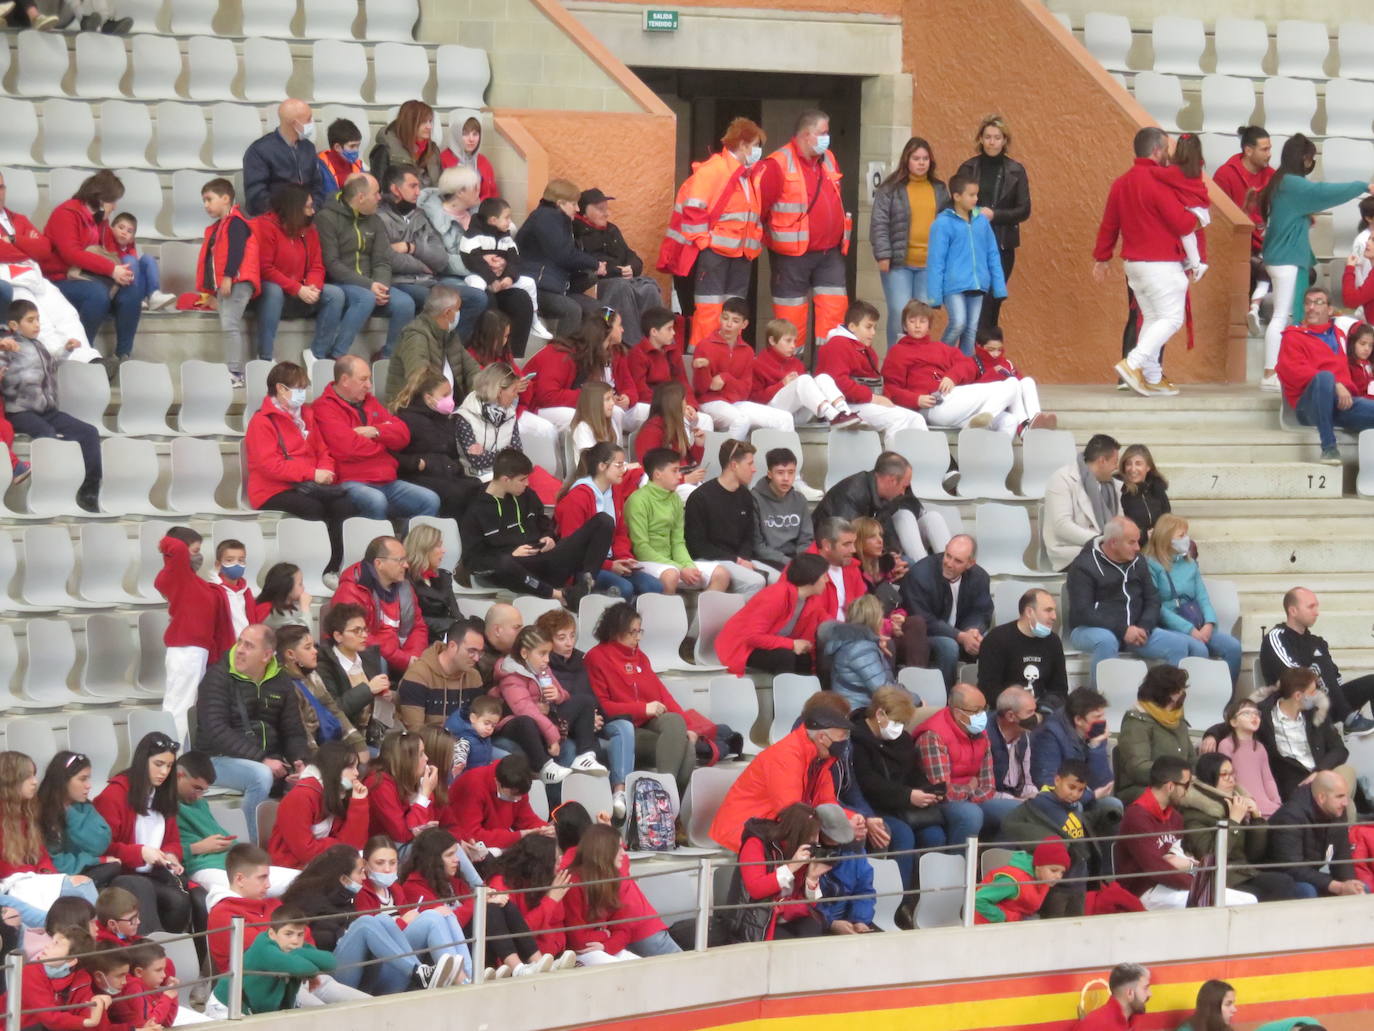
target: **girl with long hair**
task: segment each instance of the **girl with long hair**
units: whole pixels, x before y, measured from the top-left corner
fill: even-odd
[[[870,241],[881,276],[888,314],[887,321],[888,349],[893,346],[902,333],[901,313],[908,302],[925,296],[927,249],[931,226],[936,215],[951,204],[948,188],[938,176],[932,147],[924,137],[913,136],[905,144],[894,169],[875,191],[870,226]]]
[[[595,443],[623,444],[615,425],[614,414],[616,410],[614,390],[608,385],[599,381],[589,381],[582,388],[570,425],[573,454],[578,457]]]
[[[1235,990],[1229,983],[1215,979],[1209,979],[1202,984],[1197,995],[1195,1009],[1191,1017],[1179,1027],[1178,1031],[1231,1031],[1234,1027],[1233,1021],[1238,1008]]]
[[[564,901],[564,917],[572,930],[567,931],[568,942],[577,953],[579,965],[587,966],[676,953],[682,951],[668,933],[668,929],[636,883],[629,876],[629,865],[618,830],[603,824],[596,824],[586,830],[577,846],[575,855],[567,870],[571,877],[571,887]]]
[[[274,629],[289,624],[310,628],[312,598],[304,588],[302,571],[297,565],[287,562],[278,562],[267,570],[262,587],[255,598],[261,610],[267,613],[260,621]]]
[[[1237,784],[1256,801],[1261,817],[1267,820],[1283,803],[1270,766],[1267,748],[1257,737],[1264,718],[1258,703],[1247,697],[1229,703],[1224,714],[1224,720],[1230,731],[1216,743],[1216,751],[1232,760]]]
[[[529,834],[505,851],[496,864],[499,872],[489,882],[493,891],[511,890],[510,896],[530,927],[540,951],[561,957],[573,955],[567,951],[567,933],[561,929],[569,924],[565,912],[564,901],[571,887],[571,873],[559,867],[559,847],[553,838],[540,834]]]
[[[640,593],[662,593],[662,581],[641,569],[634,556],[624,515],[624,501],[640,482],[642,475],[637,465],[626,465],[624,448],[616,444],[599,441],[582,452],[577,465],[559,496],[554,509],[554,520],[560,536],[568,537],[598,513],[610,514],[615,524],[611,549],[596,579],[596,590],[602,593],[614,587],[625,601],[631,601]]]
[[[677,492],[685,501],[693,489],[704,480],[706,473],[704,458],[705,433],[697,428],[697,411],[686,403],[686,388],[682,382],[668,381],[658,385],[654,391],[647,418],[635,436],[635,455],[640,462],[650,450],[661,447],[671,449],[681,456],[683,477]]]
[[[316,214],[312,193],[304,185],[282,182],[272,188],[268,211],[254,220],[253,238],[257,242],[261,277],[261,293],[257,307],[257,357],[272,360],[275,340],[281,318],[314,318],[314,330],[309,350],[313,355],[335,357],[339,329],[347,308],[361,303],[336,284],[326,282],[320,239],[312,220]]]
[[[457,605],[451,571],[443,565],[446,554],[442,532],[431,525],[414,523],[404,541],[408,566],[407,575],[415,590],[431,641],[442,640],[463,617]]]
[[[108,879],[107,872],[119,870],[114,865],[103,863],[111,840],[110,828],[91,803],[92,767],[89,757],[75,751],[61,750],[50,760],[38,789],[37,798],[43,839],[54,866],[60,872],[71,875],[91,874],[93,878]]]
[[[87,875],[60,873],[44,845],[44,824],[38,799],[39,785],[36,766],[27,755],[16,751],[0,751],[0,881],[20,872],[47,876],[27,878],[12,886],[10,893],[0,895],[0,904],[17,910],[24,926],[42,928],[47,910],[58,897],[76,895],[94,904],[97,892],[95,883]]]
[[[379,182],[384,179],[389,166],[407,164],[416,167],[422,187],[436,187],[443,169],[438,148],[433,140],[434,128],[434,110],[421,100],[408,100],[401,105],[394,120],[383,129],[370,153],[369,169]]]
[[[436,820],[436,811],[433,801],[439,778],[438,770],[429,763],[422,741],[418,734],[401,729],[390,731],[382,741],[379,754],[369,770],[367,781],[370,812],[369,835],[384,834],[401,845],[411,842],[417,829]]]
[[[320,745],[297,781],[281,801],[268,846],[274,865],[298,869],[329,848],[342,844],[357,849],[363,845],[367,837],[370,817],[369,790],[358,770],[358,755],[340,741],[327,741]]]
[[[774,819],[749,819],[744,825],[739,856],[740,865],[734,870],[727,899],[731,906],[746,907],[727,910],[720,923],[719,932],[727,943],[818,937],[824,930],[814,906],[821,896],[819,879],[831,867],[811,860],[811,850],[819,841],[821,821],[814,807],[798,802],[783,808]]]
[[[1126,447],[1121,454],[1118,476],[1121,482],[1121,513],[1131,519],[1140,530],[1140,545],[1144,549],[1150,531],[1160,516],[1171,511],[1171,506],[1167,493],[1168,481],[1158,470],[1148,447],[1143,444],[1133,444]]]

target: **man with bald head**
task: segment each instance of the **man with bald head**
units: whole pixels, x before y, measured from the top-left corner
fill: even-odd
[[[1344,724],[1347,732],[1362,734],[1374,730],[1374,722],[1362,715],[1362,708],[1374,698],[1374,675],[1368,675],[1344,682],[1326,641],[1311,631],[1319,615],[1319,602],[1315,593],[1305,587],[1293,587],[1283,597],[1284,621],[1270,628],[1262,639],[1259,661],[1264,685],[1274,686],[1285,668],[1311,669],[1317,676],[1319,689],[1328,693],[1332,715]]]
[[[1092,683],[1095,688],[1097,663],[1125,652],[1147,659],[1159,659],[1175,667],[1188,655],[1207,657],[1207,645],[1188,635],[1159,626],[1160,599],[1145,561],[1139,557],[1139,529],[1132,520],[1118,515],[1107,522],[1102,536],[1087,543],[1067,569],[1064,594],[1068,601],[1067,619],[1071,627],[1070,640],[1072,646],[1089,653]]]
[[[296,99],[287,99],[278,108],[278,128],[255,141],[247,149],[243,157],[244,209],[251,216],[262,215],[268,210],[273,188],[283,182],[304,186],[314,197],[316,212],[323,209],[326,199],[322,177],[314,143],[315,125],[311,108],[306,102]]]
[[[1020,805],[1017,799],[997,796],[993,757],[987,731],[988,721],[987,700],[974,685],[959,683],[950,690],[948,705],[919,726],[916,741],[920,761],[931,791],[942,797],[940,808],[945,824],[947,841],[953,846],[971,836],[978,836],[982,841],[994,840],[1004,818]]]
[[[959,661],[975,661],[979,655],[984,635],[991,626],[994,611],[988,574],[976,564],[976,543],[970,535],[959,534],[950,538],[942,553],[929,555],[917,562],[902,582],[902,600],[908,612],[921,617],[925,622],[932,659],[944,676],[946,686],[953,685]]]
[[[415,317],[416,303],[410,294],[392,287],[393,255],[384,224],[378,212],[381,196],[378,181],[366,172],[349,176],[338,196],[329,199],[315,219],[327,281],[337,285],[343,290],[349,303],[330,353],[334,357],[348,353],[360,331],[374,313],[388,318],[387,338],[380,357],[391,357],[402,330]]]
[[[1350,788],[1338,772],[1318,771],[1309,782],[1299,787],[1285,804],[1269,818],[1268,861],[1294,865],[1284,867],[1284,871],[1297,882],[1299,888],[1306,896],[1349,895],[1363,894],[1367,887],[1356,875],[1351,859],[1352,850],[1348,832],[1350,799]]]
[[[522,615],[514,605],[497,602],[490,607],[485,618],[485,646],[478,667],[483,683],[489,687],[494,685],[494,671],[500,660],[510,654],[516,638],[524,627]]]
[[[408,445],[411,436],[405,423],[383,407],[373,394],[371,364],[352,354],[335,360],[333,379],[312,407],[318,432],[335,464],[336,478],[362,515],[376,519],[406,519],[416,515],[437,515],[440,502],[438,495],[424,487],[397,479],[398,462],[392,453]]]

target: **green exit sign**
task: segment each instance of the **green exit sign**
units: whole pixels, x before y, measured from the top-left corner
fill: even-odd
[[[679,12],[671,9],[644,9],[644,31],[653,32],[676,32],[679,27]]]

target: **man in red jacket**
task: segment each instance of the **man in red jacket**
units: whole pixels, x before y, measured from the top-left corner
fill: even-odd
[[[427,488],[397,479],[398,462],[392,453],[408,445],[411,436],[405,423],[383,407],[372,392],[372,367],[359,356],[345,355],[335,361],[333,380],[312,407],[316,423],[336,467],[337,478],[363,516],[376,519],[397,518],[438,514],[440,498]]]
[[[1260,336],[1263,331],[1259,321],[1260,303],[1270,290],[1270,282],[1261,257],[1264,238],[1265,219],[1259,205],[1259,195],[1276,173],[1271,165],[1272,143],[1268,133],[1262,126],[1252,125],[1244,128],[1240,134],[1241,152],[1234,155],[1212,173],[1214,182],[1250,217],[1255,226],[1252,232],[1250,269],[1251,298],[1248,319],[1252,335]]]
[[[415,591],[406,576],[407,565],[404,546],[396,537],[384,536],[375,538],[369,543],[361,561],[347,568],[340,576],[340,583],[331,600],[331,605],[351,604],[360,606],[367,615],[367,647],[376,646],[386,660],[393,675],[399,677],[428,646],[428,632]]]
[[[827,562],[827,578],[823,589],[807,606],[817,624],[827,620],[846,620],[845,611],[849,604],[868,591],[859,561],[856,557],[856,534],[849,520],[839,517],[825,517],[815,525],[815,538],[808,552],[818,555]]]
[[[1345,344],[1345,334],[1332,320],[1333,311],[1328,293],[1323,287],[1311,287],[1304,296],[1304,325],[1287,327],[1283,335],[1276,369],[1286,404],[1295,410],[1299,423],[1318,428],[1322,463],[1337,466],[1343,464],[1333,429],[1338,426],[1355,435],[1366,429],[1374,428],[1374,400],[1359,396],[1351,377]]]
[[[743,607],[728,619],[717,636],[715,645],[718,658],[734,676],[743,676],[747,667],[775,673],[809,674],[817,627],[821,618],[819,609],[808,605],[808,601],[832,587],[828,574],[830,565],[819,555],[807,551],[788,565],[781,579],[752,596]]]
[[[1114,967],[1109,974],[1108,984],[1111,997],[1103,1006],[1083,1017],[1074,1027],[1074,1031],[1127,1031],[1135,1027],[1136,1017],[1144,1014],[1151,995],[1151,976],[1148,969],[1136,963],[1121,963]]]
[[[1181,237],[1202,227],[1197,217],[1180,203],[1151,169],[1166,162],[1169,151],[1169,135],[1157,127],[1139,129],[1134,138],[1135,161],[1132,168],[1111,185],[1093,253],[1094,260],[1093,279],[1102,284],[1119,236],[1127,281],[1137,300],[1143,320],[1134,349],[1114,367],[1118,377],[1141,396],[1174,396],[1179,391],[1163,376],[1160,361],[1163,346],[1183,325],[1189,280],[1184,270]]]
[[[440,814],[442,823],[461,841],[480,841],[491,848],[508,849],[529,833],[553,837],[554,828],[535,814],[529,803],[528,795],[533,779],[527,759],[518,753],[503,757],[497,763],[466,772],[455,785],[448,810]]]

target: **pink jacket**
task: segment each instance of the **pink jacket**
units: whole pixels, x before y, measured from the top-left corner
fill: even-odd
[[[558,726],[548,715],[550,703],[545,700],[539,681],[529,669],[512,657],[507,656],[500,661],[496,669],[497,681],[490,694],[502,700],[511,713],[498,723],[497,732],[515,717],[524,716],[533,718],[548,745],[556,745],[563,739]],[[567,701],[570,696],[549,669],[545,674],[558,693],[554,704]]]

